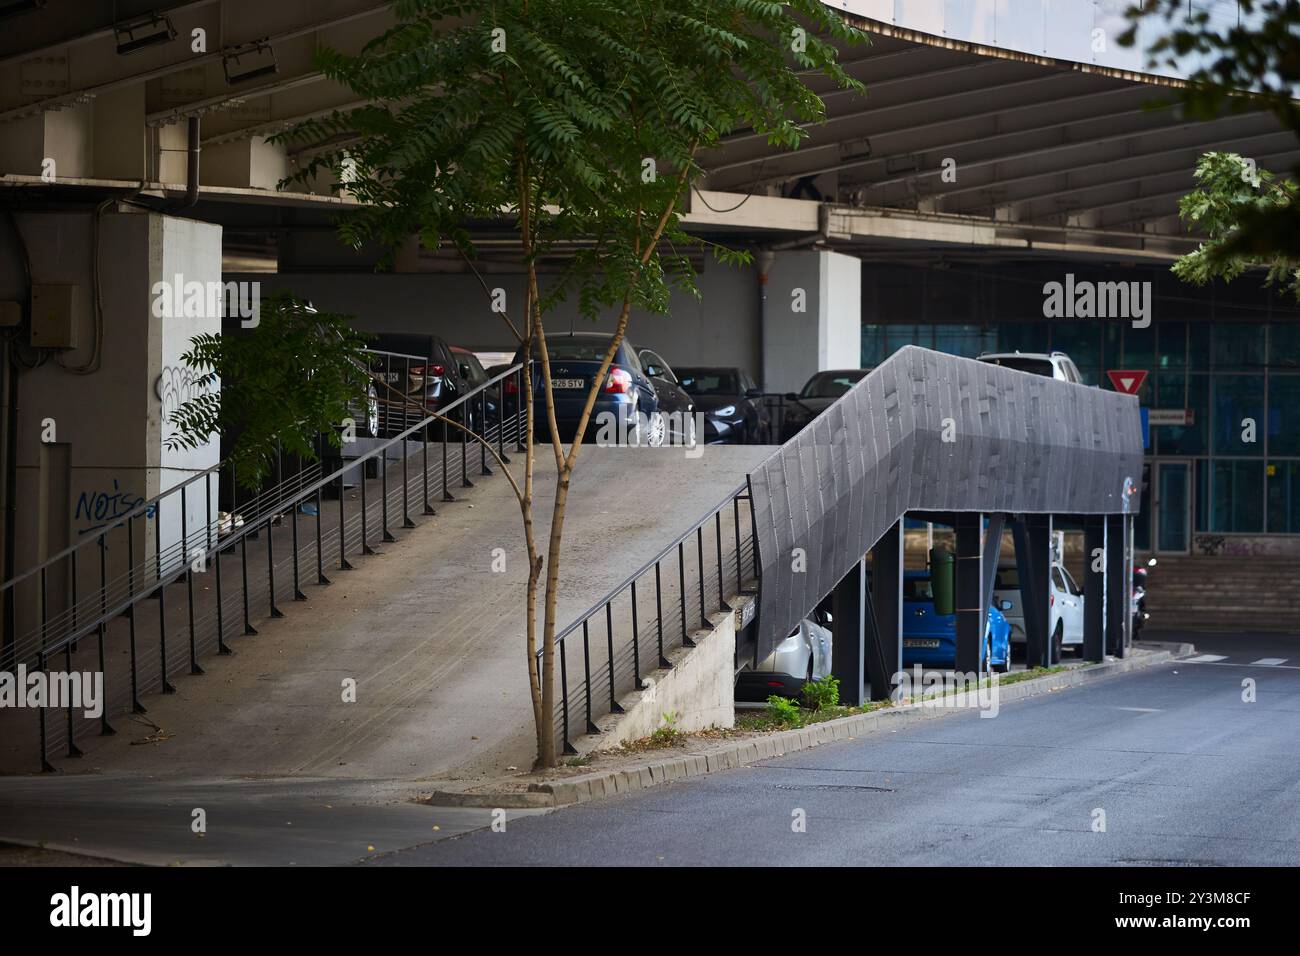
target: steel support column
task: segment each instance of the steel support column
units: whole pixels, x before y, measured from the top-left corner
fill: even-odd
[[[1051,517],[1043,515],[1020,516],[1012,524],[1021,599],[1026,637],[1026,667],[1048,666],[1050,662],[1049,607],[1048,603],[1050,562]]]
[[[1084,602],[1083,637],[1083,659],[1089,661],[1101,661],[1104,655],[1104,634],[1106,577],[1105,573],[1106,559],[1106,520],[1104,516],[1087,516],[1084,520],[1084,573],[1083,580]]]
[[[1127,523],[1126,515],[1106,515],[1106,590],[1106,653],[1121,658],[1125,655],[1130,601],[1126,584],[1128,577],[1128,557],[1126,553]]]
[[[954,666],[956,671],[968,673],[980,671],[982,626],[984,616],[981,533],[983,515],[977,512],[956,514],[954,520],[956,547],[955,581],[956,599],[956,649]]]
[[[1006,514],[997,513],[987,516],[988,525],[984,535],[982,570],[982,596],[981,635],[987,627],[988,610],[991,606],[996,582],[996,576],[1000,560],[1003,534],[1006,522]]]
[[[870,602],[873,613],[866,654],[872,701],[889,699],[893,686],[893,677],[902,671],[902,617],[903,611],[902,588],[904,560],[904,540],[901,520],[894,523],[872,548],[872,572]]]
[[[840,703],[851,706],[861,705],[867,699],[865,681],[866,670],[864,657],[866,648],[867,619],[866,582],[867,577],[865,561],[860,561],[836,586],[832,593],[833,634],[832,673],[839,681]]]

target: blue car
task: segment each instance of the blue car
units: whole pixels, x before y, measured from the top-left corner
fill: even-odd
[[[903,666],[908,667],[918,664],[926,668],[945,669],[954,667],[956,655],[956,614],[942,615],[936,612],[933,597],[931,574],[927,571],[905,571],[903,586]],[[1010,665],[1010,625],[998,607],[991,607],[980,658],[980,671],[1007,672]]]
[[[596,401],[584,436],[574,435],[593,377],[598,371],[613,337],[599,333],[547,334],[546,339],[557,423],[562,441],[598,438],[603,422],[608,422],[622,444],[659,446],[671,439],[688,444],[693,443],[693,403],[664,361],[648,349],[639,352],[625,339],[621,342]],[[544,390],[540,359],[535,366],[535,430],[538,440],[549,441],[549,426],[546,419]],[[515,362],[523,361],[522,349],[516,353]]]

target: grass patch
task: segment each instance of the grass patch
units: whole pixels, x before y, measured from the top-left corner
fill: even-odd
[[[765,732],[796,729],[838,718],[873,712],[892,706],[892,702],[887,700],[870,702],[857,706],[834,705],[812,710],[800,707],[789,701],[784,702],[790,705],[789,709],[772,707],[769,700],[769,709],[760,713],[754,712],[738,713],[736,719],[736,731]]]

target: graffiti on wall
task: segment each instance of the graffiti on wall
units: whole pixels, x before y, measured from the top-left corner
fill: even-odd
[[[85,491],[78,497],[74,514],[74,526],[79,536],[97,531],[130,513],[145,502],[145,497],[121,490],[118,481],[114,478],[111,489]],[[144,511],[147,518],[153,518],[155,507],[151,505]]]

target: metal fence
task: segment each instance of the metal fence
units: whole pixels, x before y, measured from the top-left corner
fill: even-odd
[[[672,668],[668,653],[677,648],[695,646],[691,635],[712,626],[708,615],[732,609],[727,598],[756,591],[759,570],[748,487],[742,484],[703,517],[558,634],[555,639],[558,676],[556,711],[557,744],[565,754],[577,753],[572,741],[582,734],[600,732],[596,720],[611,713],[622,713],[618,698],[642,687],[643,676],[659,668]],[[541,649],[536,656],[539,683],[542,670]]]
[[[375,541],[394,541],[393,526],[414,527],[412,512],[434,515],[434,497],[450,502],[452,486],[469,486],[470,461],[478,456],[478,474],[491,474],[486,444],[474,456],[469,435],[425,412],[413,423],[396,431],[412,404],[407,397],[384,400],[404,417],[387,416],[394,434],[325,474],[323,464],[280,455],[271,480],[242,497],[237,478],[224,463],[196,475],[117,518],[32,569],[0,585],[0,596],[13,623],[0,647],[0,670],[47,671],[60,661],[66,671],[96,671],[104,675],[106,706],[96,721],[68,710],[65,720],[49,721],[46,707],[37,708],[39,763],[48,771],[50,753],[62,745],[70,757],[80,755],[76,737],[89,732],[112,733],[111,716],[126,711],[145,713],[142,696],[153,690],[174,691],[171,679],[177,672],[202,673],[201,658],[210,653],[230,653],[227,638],[236,633],[255,634],[254,616],[282,617],[281,601],[304,599],[303,582],[328,583],[327,568],[351,569],[350,558],[372,552]],[[472,421],[505,462],[508,444],[519,452],[528,438],[519,410],[507,414],[498,400],[492,413],[490,395],[505,392],[508,381],[520,395],[526,367],[517,364],[438,411],[452,421]],[[23,710],[8,709],[1,714],[7,739]]]

